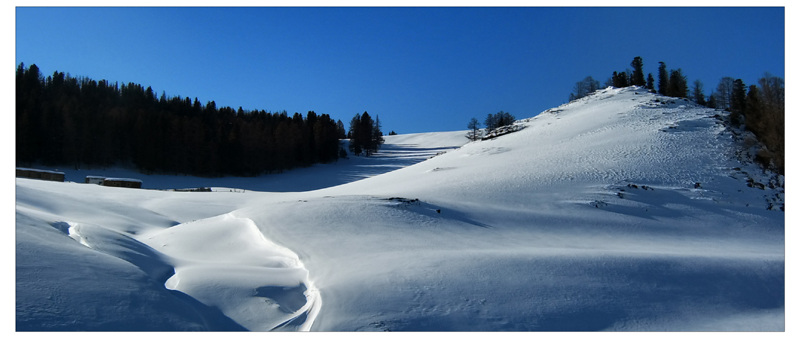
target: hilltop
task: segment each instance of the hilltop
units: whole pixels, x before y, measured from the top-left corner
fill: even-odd
[[[466,142],[465,132],[388,136],[383,155],[300,169],[318,177],[327,170],[332,174],[323,182],[311,182],[300,171],[252,179],[254,187],[305,187],[292,192],[227,191],[221,178],[210,193],[139,190],[16,179],[17,330],[299,330],[344,331],[378,330],[443,331],[612,330],[661,331],[781,331],[785,327],[783,178],[765,173],[752,161],[752,150],[743,151],[744,136],[726,126],[725,113],[683,100],[656,95],[635,87],[609,88],[515,123],[514,131],[484,141]],[[270,185],[256,182],[275,179],[283,182]]]

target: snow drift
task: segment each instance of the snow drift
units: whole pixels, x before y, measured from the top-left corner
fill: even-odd
[[[16,230],[17,330],[265,330],[560,331],[605,330],[664,331],[779,331],[784,329],[784,226],[782,177],[772,178],[742,156],[737,138],[725,127],[721,112],[634,88],[604,90],[521,121],[507,133],[482,141],[466,143],[465,132],[389,136],[383,152],[372,158],[356,158],[279,175],[249,179],[255,187],[263,180],[281,181],[281,187],[303,186],[295,192],[225,192],[225,179],[218,179],[215,192],[181,192],[128,189],[17,179]]]

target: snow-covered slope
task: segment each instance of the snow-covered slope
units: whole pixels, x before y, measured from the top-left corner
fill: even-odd
[[[332,331],[371,330],[645,330],[714,331],[784,330],[784,212],[777,210],[784,196],[755,165],[738,162],[735,142],[713,110],[632,88],[608,89],[519,122],[523,129],[490,140],[466,143],[465,133],[395,135],[380,157],[307,168],[307,172],[350,172],[348,180],[333,179],[301,192],[194,193],[138,190],[17,179],[17,330],[313,330]],[[287,187],[305,182],[302,174],[281,173]]]

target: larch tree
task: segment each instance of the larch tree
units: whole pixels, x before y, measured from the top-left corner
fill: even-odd
[[[473,117],[469,122],[467,126],[468,129],[470,130],[466,136],[469,140],[474,141],[475,141],[480,138],[480,129],[481,125],[479,121],[475,118]]]
[[[727,110],[731,108],[731,101],[733,94],[733,88],[734,78],[726,76],[720,79],[714,95],[716,96],[715,99],[716,107]]]

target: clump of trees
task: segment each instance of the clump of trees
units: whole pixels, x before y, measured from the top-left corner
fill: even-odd
[[[505,126],[513,125],[513,124],[516,119],[513,115],[507,112],[501,111],[494,114],[488,114],[484,122],[486,128],[485,133],[481,131],[481,123],[476,118],[472,118],[469,122],[467,126],[469,130],[466,137],[472,141],[474,141],[482,138],[484,134],[486,135],[490,134],[492,130]]]
[[[573,89],[573,93],[570,93],[569,101],[571,101],[585,97],[601,88],[599,81],[595,80],[591,76],[587,76],[587,77],[580,81],[576,83]]]
[[[614,71],[611,78],[606,81],[606,85],[617,87],[643,86],[652,92],[671,97],[688,98],[700,105],[729,111],[731,123],[734,127],[743,126],[752,132],[763,146],[759,152],[756,159],[766,167],[770,167],[780,174],[784,173],[785,148],[784,91],[784,80],[767,73],[758,81],[758,85],[747,86],[742,80],[726,76],[721,79],[714,92],[706,99],[703,83],[699,80],[695,80],[689,89],[687,78],[681,69],[668,69],[664,62],[659,62],[657,77],[658,90],[655,89],[656,82],[651,72],[644,78],[642,58],[637,56],[630,64],[635,69],[621,72]],[[595,82],[590,76],[576,84],[570,96],[570,101],[589,95],[596,89]]]
[[[348,135],[350,142],[349,147],[351,152],[358,156],[363,152],[366,156],[370,156],[378,150],[384,141],[383,134],[381,130],[381,124],[377,115],[374,121],[366,111],[362,114],[356,114],[351,120]]]
[[[739,109],[744,121],[745,127],[753,133],[763,146],[758,153],[756,159],[766,167],[771,167],[781,174],[785,174],[785,92],[783,79],[767,73],[758,80],[758,86],[754,85],[749,86],[747,94],[741,99],[743,91],[739,89],[740,85],[735,85],[734,95],[732,99],[734,101],[732,109]]]
[[[730,112],[729,118],[733,127],[743,127],[753,133],[762,146],[755,159],[764,166],[771,168],[780,174],[784,174],[785,166],[785,98],[784,79],[766,73],[763,77],[758,80],[758,85],[753,84],[748,87],[742,80],[727,76],[721,78],[714,92],[710,94],[707,101],[703,102],[702,87],[693,89],[693,101],[711,108],[723,109]]]
[[[658,73],[658,93],[662,95],[673,97],[684,98],[688,97],[689,91],[687,78],[683,73],[682,69],[672,69],[668,70],[664,62],[659,62]],[[656,88],[647,88],[652,91]]]
[[[636,56],[630,64],[633,69],[628,68],[624,71],[613,71],[612,75],[605,83],[605,85],[620,88],[631,86],[640,86],[646,88],[652,92],[656,92],[655,88],[656,82],[651,72],[645,77],[643,68],[644,64],[643,60],[640,56]],[[681,69],[672,70],[668,70],[664,62],[659,62],[658,73],[658,93],[666,96],[686,98],[689,94],[688,81]],[[571,101],[584,97],[599,89],[599,82],[594,80],[589,76],[575,85],[569,99]]]
[[[516,119],[513,115],[507,112],[500,111],[494,114],[488,114],[484,122],[486,129],[487,133],[492,130],[503,126],[512,125]]]
[[[83,77],[73,77],[60,71],[44,78],[36,64],[27,68],[21,63],[16,70],[16,162],[23,167],[37,162],[46,165],[94,166],[103,167],[118,164],[131,164],[144,173],[178,173],[209,177],[227,175],[250,176],[335,161],[340,157],[340,138],[344,137],[344,125],[326,115],[309,111],[306,116],[296,113],[290,116],[285,111],[273,113],[262,110],[246,111],[241,108],[217,107],[213,100],[204,105],[195,98],[167,97],[163,91],[159,98],[151,88],[132,83],[120,85],[103,80],[97,81]]]

